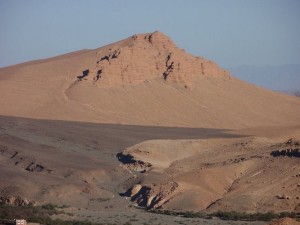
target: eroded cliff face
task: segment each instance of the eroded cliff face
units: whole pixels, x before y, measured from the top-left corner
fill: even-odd
[[[160,32],[156,31],[155,33],[135,35],[122,41],[121,44],[116,44],[109,48],[105,48],[98,51],[99,58],[94,67],[85,69],[81,75],[77,77],[79,81],[89,81],[100,87],[117,87],[142,83],[148,80],[161,79],[171,83],[186,87],[191,87],[195,77],[199,76],[230,77],[229,72],[220,68],[213,62],[207,60],[201,57],[195,57],[176,47],[172,40]]]
[[[179,184],[173,181],[168,181],[158,185],[145,185],[137,184],[135,185],[127,191],[124,195],[128,197],[130,197],[132,202],[136,202],[137,205],[149,209],[154,209],[163,208],[164,204],[172,199],[176,193]]]

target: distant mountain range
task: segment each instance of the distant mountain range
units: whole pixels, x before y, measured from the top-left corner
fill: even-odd
[[[244,66],[234,67],[228,68],[232,75],[238,78],[246,81],[272,90],[284,92],[290,94],[295,94],[300,93],[300,64],[290,64],[292,65],[272,66]]]

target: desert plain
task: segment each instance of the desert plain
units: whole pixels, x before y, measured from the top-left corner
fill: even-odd
[[[266,213],[272,211],[276,213],[287,212],[300,213],[300,98],[264,89],[237,79],[213,62],[201,57],[194,56],[177,47],[172,40],[161,32],[157,31],[152,33],[134,35],[118,42],[93,50],[84,50],[46,59],[29,62],[0,69],[0,199],[2,203],[18,206],[52,204],[64,207],[65,214],[53,216],[68,220],[87,220],[100,223],[167,224],[266,224],[266,222],[208,220],[196,218],[188,218],[149,213],[152,210],[168,210],[176,212],[198,212],[211,213],[219,211],[229,212]]]

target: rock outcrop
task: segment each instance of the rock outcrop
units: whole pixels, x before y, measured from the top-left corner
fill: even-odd
[[[11,149],[8,148],[8,146],[0,145],[0,158],[6,162],[7,164],[11,164],[15,166],[23,169],[30,172],[46,172],[51,174],[52,170],[47,168],[43,165],[41,163],[37,163],[35,157],[31,155],[28,155],[23,152],[15,151]]]
[[[295,157],[299,158],[300,156],[299,141],[298,141],[294,139],[290,139],[284,143],[282,143],[278,145],[275,146],[281,149],[279,149],[275,150],[270,153],[273,157],[278,157],[282,156],[291,157]]]
[[[155,209],[162,208],[165,203],[171,199],[179,185],[175,182],[174,181],[170,181],[159,185],[158,186],[154,185],[145,185],[137,184],[135,185],[127,191],[124,195],[131,198],[131,201],[137,203],[139,206],[144,207],[148,209]]]
[[[134,159],[134,157],[132,155],[128,154],[118,153],[117,156],[118,160],[124,164],[124,166],[131,170],[142,172],[145,172],[151,168],[151,163],[146,162],[139,160]]]
[[[178,48],[169,38],[160,32],[156,32],[148,34],[135,35],[127,39],[123,40],[126,44],[116,44],[112,47],[105,50],[101,50],[97,53],[99,56],[99,60],[95,62],[95,67],[84,70],[80,76],[77,76],[78,81],[87,80],[101,87],[115,87],[138,84],[145,81],[155,79],[161,79],[187,88],[192,86],[194,78],[198,76],[207,76],[230,77],[229,72],[220,68],[213,62],[207,60],[201,57],[195,57]]]
[[[0,198],[0,204],[16,206],[23,206],[34,205],[32,206],[36,205],[36,202],[29,201],[28,199],[23,197],[17,196],[3,196],[1,197]]]

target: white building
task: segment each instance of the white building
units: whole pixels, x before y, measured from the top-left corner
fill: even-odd
[[[16,219],[15,221],[15,225],[27,225],[27,221],[23,219]]]

